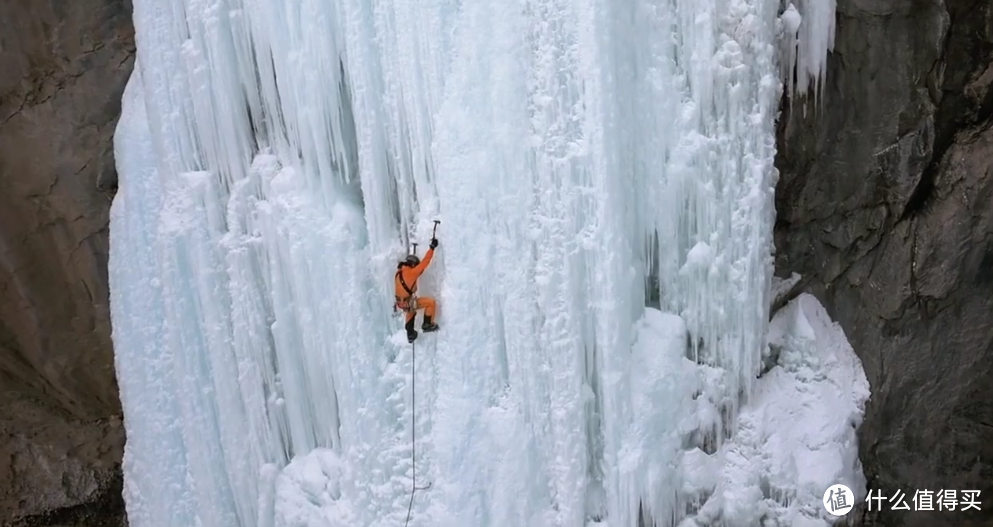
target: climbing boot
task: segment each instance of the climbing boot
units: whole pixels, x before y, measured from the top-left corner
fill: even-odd
[[[406,322],[405,327],[407,334],[408,342],[412,343],[417,339],[418,333],[414,328],[415,322],[415,318],[412,317],[409,321]]]
[[[424,321],[421,329],[425,332],[433,332],[438,330],[439,326],[431,321],[431,317],[425,316]]]

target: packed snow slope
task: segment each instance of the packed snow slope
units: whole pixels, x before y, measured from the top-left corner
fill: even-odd
[[[800,296],[769,324],[776,113],[782,91],[815,94],[833,38],[834,1],[802,0],[796,6],[773,0],[506,0],[134,0],[138,56],[114,142],[121,186],[112,206],[110,278],[115,350],[128,439],[124,461],[126,510],[132,527],[398,526],[404,523],[415,467],[418,481],[411,526],[504,527],[826,525],[820,495],[833,482],[864,488],[854,438],[869,391],[861,367],[841,333],[812,297]],[[440,219],[438,252],[419,289],[439,300],[441,332],[421,335],[413,352],[392,309],[392,272],[412,241],[425,248],[434,219]]]

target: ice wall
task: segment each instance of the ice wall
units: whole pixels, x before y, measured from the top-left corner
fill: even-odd
[[[781,16],[778,1],[613,2],[570,0],[492,2],[420,1],[135,0],[138,59],[115,140],[121,186],[112,208],[110,269],[116,358],[126,422],[125,495],[132,526],[400,525],[406,515],[413,465],[428,489],[417,492],[411,525],[633,526],[646,517],[660,525],[735,520],[725,487],[693,485],[702,466],[721,465],[767,348],[775,120],[783,61],[799,61],[801,72],[819,72],[833,10],[800,7]],[[391,310],[391,272],[410,241],[426,245],[433,219],[441,219],[439,252],[420,289],[439,299],[441,332],[418,339],[416,363]]]

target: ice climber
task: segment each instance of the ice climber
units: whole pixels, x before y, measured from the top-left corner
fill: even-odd
[[[439,326],[433,322],[436,308],[436,301],[430,297],[420,297],[416,296],[417,288],[417,281],[432,260],[434,251],[438,244],[437,238],[432,238],[429,248],[422,261],[415,255],[408,255],[405,260],[400,262],[395,277],[395,286],[396,308],[406,313],[405,327],[409,343],[413,343],[418,334],[414,328],[417,309],[424,309],[424,314],[422,328],[423,332],[433,332],[438,330]]]

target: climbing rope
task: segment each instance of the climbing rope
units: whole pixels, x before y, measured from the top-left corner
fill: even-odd
[[[405,522],[405,527],[409,525],[411,514],[413,501],[416,490],[425,490],[430,488],[430,484],[423,488],[416,487],[416,443],[415,439],[416,423],[416,402],[415,398],[416,394],[416,345],[411,341],[411,446],[412,484],[407,514]],[[434,227],[432,231],[432,241],[435,241],[437,227],[440,222],[439,220],[434,220]],[[417,243],[413,243],[413,250],[412,254],[416,256],[417,252]],[[406,291],[413,297],[412,291]],[[407,289],[406,284],[403,284],[404,289]]]
[[[416,347],[414,343],[410,343],[412,352],[411,363],[412,372],[411,379],[411,417],[411,448],[412,452],[411,456],[412,464],[412,485],[406,520],[405,521],[405,527],[409,525],[411,514],[414,495],[416,490],[424,490],[430,487],[418,488],[416,485],[416,464],[415,437],[416,423],[415,378],[416,372],[415,367]]]

